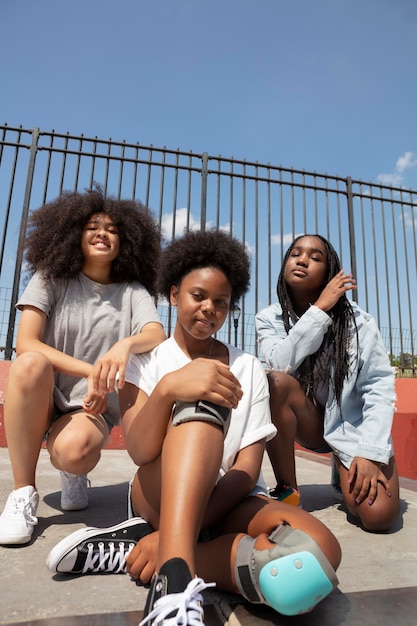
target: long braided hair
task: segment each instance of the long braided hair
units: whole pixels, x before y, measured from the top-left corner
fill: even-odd
[[[344,293],[331,310],[327,312],[332,317],[332,323],[323,339],[321,346],[314,354],[307,356],[295,372],[294,375],[302,386],[306,394],[311,396],[315,400],[315,386],[321,382],[325,384],[330,381],[333,386],[336,399],[339,405],[344,381],[349,375],[349,347],[352,336],[351,331],[352,327],[357,331],[353,309],[347,297]],[[327,275],[323,284],[323,288],[341,269],[340,259],[333,246],[323,237],[317,234],[311,235],[307,234],[298,236],[291,244],[284,257],[277,283],[277,295],[281,306],[284,325],[287,333],[298,320],[287,284],[284,278],[284,268],[295,244],[303,237],[317,237],[323,242],[327,255]]]

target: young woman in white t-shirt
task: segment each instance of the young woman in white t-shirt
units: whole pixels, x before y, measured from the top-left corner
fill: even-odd
[[[149,354],[131,358],[122,395],[128,452],[139,468],[131,484],[130,504],[134,517],[109,529],[87,528],[72,534],[55,546],[46,562],[53,572],[79,574],[97,571],[123,571],[126,567],[130,575],[144,583],[151,582],[143,624],[203,623],[202,591],[213,583],[221,590],[240,593],[249,601],[267,604],[284,614],[292,615],[310,610],[338,584],[335,572],[341,557],[339,544],[327,527],[307,512],[270,498],[262,480],[261,467],[266,441],[277,432],[270,419],[268,385],[263,367],[257,359],[216,339],[215,335],[225,321],[231,308],[249,287],[249,261],[245,246],[222,231],[189,232],[163,250],[158,291],[178,310],[174,334]]]

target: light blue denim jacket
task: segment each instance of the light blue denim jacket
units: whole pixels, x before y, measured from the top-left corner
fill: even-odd
[[[365,458],[386,464],[394,453],[391,436],[391,430],[395,406],[395,391],[394,376],[380,332],[373,317],[352,302],[358,333],[358,342],[354,328],[349,357],[350,371],[349,377],[344,381],[340,405],[336,401],[332,385],[329,386],[329,394],[325,409],[324,420],[324,439],[339,457],[343,464],[349,468],[354,456]],[[287,334],[283,321],[281,307],[277,302],[256,314],[256,328],[263,355],[270,368],[290,373],[295,371],[307,356],[317,351],[331,323],[331,318],[323,311],[313,305],[305,312]]]

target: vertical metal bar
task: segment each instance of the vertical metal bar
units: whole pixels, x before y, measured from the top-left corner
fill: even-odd
[[[95,171],[95,164],[97,149],[97,137],[95,137],[93,143],[93,155],[91,161],[90,177],[89,188],[92,189],[94,181]]]
[[[384,246],[385,277],[385,283],[387,298],[388,324],[390,330],[389,343],[392,350],[391,330],[392,326],[390,287],[390,278],[388,270],[391,260],[388,256],[387,249],[387,230],[385,222],[385,210],[382,186],[380,190],[381,204],[382,234],[382,238]],[[395,230],[395,220],[393,210],[391,214],[391,219],[393,230],[392,237],[393,235],[394,261],[396,270],[395,274],[397,285],[398,305],[399,316],[401,320],[401,304],[398,289],[398,269],[397,246],[397,236]]]
[[[139,148],[138,143],[136,143],[134,153],[134,163],[133,170],[132,191],[132,197],[131,195],[132,200],[135,200],[136,196],[136,190],[137,180],[138,168]]]
[[[271,184],[270,180],[271,176],[271,171],[269,166],[268,168],[268,180],[267,209],[268,213],[267,218],[267,227],[268,245],[267,249],[268,259],[267,289],[268,297],[268,305],[271,297],[272,287],[272,247],[271,243],[272,239],[271,211]]]
[[[191,199],[192,177],[192,173],[191,169],[192,165],[192,153],[191,151],[188,157],[189,169],[188,173],[187,196],[187,215],[186,228],[188,232],[190,225],[191,203]]]
[[[294,189],[294,185],[292,185],[291,188],[291,206],[292,226],[292,240],[293,238],[294,240],[296,227],[295,226],[295,206]],[[294,180],[294,173],[292,169],[291,171],[291,181],[293,184]]]
[[[246,218],[247,196],[246,192],[247,188],[246,185],[247,181],[246,174],[246,169],[247,165],[245,161],[243,164],[244,184],[243,194],[242,201],[242,242],[246,245]],[[244,295],[241,302],[241,317],[242,321],[241,323],[242,349],[245,349],[245,319],[246,301]],[[229,319],[229,325],[230,323],[230,317]]]
[[[302,180],[303,185],[302,189],[303,197],[303,232],[305,233],[309,232],[307,230],[307,204],[306,195],[305,178],[305,174],[303,170],[301,181]]]
[[[374,203],[373,201],[372,186],[370,187],[371,191],[370,195],[371,197],[371,208],[372,230],[373,253],[374,255],[374,266],[375,280],[376,296],[377,318],[377,323],[380,328],[381,324],[380,309],[379,286],[379,279],[378,264],[376,244],[375,221]]]
[[[76,192],[78,188],[79,178],[80,169],[81,163],[81,157],[83,142],[83,134],[79,139],[79,143],[77,159],[75,172],[74,181],[73,191]]]
[[[207,189],[208,167],[208,153],[204,152],[202,155],[201,176],[201,203],[200,226],[201,230],[205,231],[206,227],[207,213]]]
[[[111,138],[107,144],[107,157],[105,161],[106,164],[105,167],[104,183],[103,188],[104,197],[108,196],[107,195],[109,176],[109,170],[110,162],[109,157],[111,154]]]
[[[162,224],[163,206],[164,189],[165,177],[165,169],[166,153],[166,149],[164,149],[162,153],[162,165],[161,174],[160,187],[159,210],[159,223]]]
[[[124,139],[121,148],[121,154],[119,172],[118,190],[117,194],[117,198],[120,199],[122,194],[122,187],[123,175],[124,167],[125,145],[125,141]]]
[[[231,160],[230,165],[230,176],[229,181],[230,179],[229,194],[229,233],[232,234],[232,218],[233,214],[234,196],[234,179],[233,174],[234,172],[233,163]]]
[[[16,314],[16,310],[15,306],[19,296],[19,287],[22,263],[23,259],[23,244],[25,239],[29,208],[33,179],[39,134],[39,128],[34,128],[32,135],[32,140],[25,191],[21,220],[17,253],[12,292],[8,328],[5,351],[5,360],[11,360],[13,351],[13,340]]]
[[[151,168],[152,166],[153,150],[151,145],[149,152],[148,170],[147,177],[146,195],[146,199],[145,202],[146,206],[149,206],[150,193],[151,181]],[[160,215],[159,223],[161,226],[161,217]]]
[[[353,200],[352,181],[351,177],[347,177],[346,180],[347,202],[348,223],[349,239],[350,250],[351,266],[351,271],[353,276],[357,277],[356,245],[355,234],[354,213]],[[352,299],[357,302],[358,297],[357,295],[357,291],[353,289],[352,295]]]
[[[219,155],[217,163],[218,163],[217,173],[216,196],[216,227],[219,228],[220,220],[221,193],[221,160],[220,155]]]
[[[318,216],[318,204],[317,189],[315,188],[314,191],[314,206],[315,224],[315,228],[314,233],[318,233],[319,228],[318,223],[319,223]],[[316,187],[317,187],[317,177],[318,176],[314,175],[314,187]]]
[[[258,161],[256,161],[255,170],[255,266],[254,270],[255,282],[255,307],[254,305],[255,312],[259,310],[259,172]],[[242,313],[242,322],[241,326],[242,334],[242,341],[244,337],[244,316]],[[242,348],[244,347],[242,344]]]
[[[280,226],[280,244],[281,262],[281,266],[283,261],[284,253],[284,234],[283,215],[284,211],[283,202],[283,191],[282,174],[282,170],[280,167],[279,174],[279,179],[280,181],[279,186],[280,198],[279,202],[280,220],[279,218]],[[268,299],[268,303],[271,304],[271,294],[269,294]]]
[[[21,131],[19,130],[17,138],[17,142],[19,146],[15,148],[13,163],[12,168],[12,174],[9,187],[9,191],[5,215],[1,247],[0,256],[0,275],[2,270],[4,254],[6,245],[6,241],[7,231],[10,214],[11,200],[13,192],[15,178],[20,144],[21,138]],[[3,151],[3,146],[0,155],[0,161]]]
[[[66,160],[68,148],[68,146],[69,136],[68,138],[69,133],[67,131],[67,135],[64,142],[64,147],[62,159],[61,172],[60,182],[59,189],[59,195],[61,195],[63,191],[64,187],[65,170],[66,166]]]
[[[50,172],[52,156],[53,153],[52,150],[54,139],[54,134],[52,133],[51,132],[50,136],[48,156],[46,169],[45,174],[44,186],[42,200],[42,204],[45,204],[46,202],[47,195],[48,191],[48,184],[50,176]]]
[[[364,269],[364,277],[368,276],[367,259],[365,248],[366,235],[364,215],[363,204],[363,199],[361,194],[360,201],[361,220],[362,232],[362,240],[363,244],[362,246],[362,250]],[[369,294],[368,283],[365,279],[363,282],[364,283],[363,288],[365,292],[365,306],[366,310],[369,310]],[[363,189],[362,184],[360,184],[359,192],[362,194]],[[354,278],[357,279],[357,277],[354,273]]]
[[[176,166],[174,174],[174,178],[173,201],[173,208],[172,231],[172,239],[175,239],[176,225],[177,200],[178,178],[178,173],[179,155],[179,151],[177,151],[176,156]]]
[[[404,260],[406,268],[407,301],[408,303],[408,316],[410,327],[410,334],[412,339],[414,334],[413,321],[411,295],[410,287],[411,279],[409,268],[409,257],[411,260],[411,253],[408,252],[407,244],[406,229],[406,217],[404,213],[404,206],[405,205],[401,204],[402,228],[403,237],[404,253]],[[414,343],[411,339],[411,348],[412,366],[414,371],[414,360],[415,356]],[[403,198],[403,193],[401,190],[400,195],[401,201]],[[400,323],[400,328],[402,328],[402,320]],[[417,269],[417,261],[415,265]]]

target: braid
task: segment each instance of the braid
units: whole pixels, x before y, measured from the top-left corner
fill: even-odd
[[[340,406],[341,397],[344,381],[349,376],[349,350],[351,339],[351,328],[357,335],[357,330],[352,307],[345,293],[328,313],[332,319],[332,323],[324,337],[320,348],[313,354],[306,357],[294,374],[306,393],[315,399],[315,384],[318,380],[325,383],[329,380],[333,386],[336,399]],[[290,292],[284,278],[284,268],[294,246],[301,237],[310,236],[318,237],[324,244],[327,252],[328,275],[325,282],[328,283],[341,269],[339,258],[334,248],[324,237],[317,235],[301,235],[294,240],[288,249],[284,257],[277,284],[277,295],[281,306],[284,325],[287,335],[291,327],[299,320],[295,311]],[[312,380],[314,372],[316,379]]]

